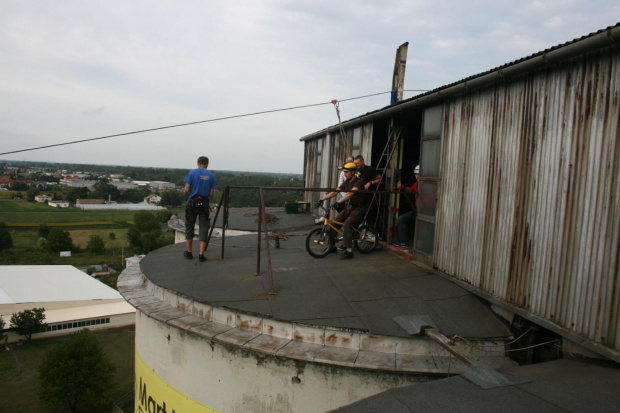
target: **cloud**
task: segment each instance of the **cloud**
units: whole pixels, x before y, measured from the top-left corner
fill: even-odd
[[[514,2],[473,0],[469,2],[429,1],[307,1],[206,2],[202,1],[144,2],[58,0],[54,2],[4,0],[0,23],[0,126],[0,138],[6,151],[295,106],[320,103],[389,91],[396,47],[408,40],[409,48],[405,89],[432,89],[490,69],[613,24],[609,16],[620,16],[617,2],[596,0],[586,3],[574,1]],[[28,159],[125,164],[184,168],[193,166],[197,153],[208,154],[214,169],[301,172],[303,165],[303,145],[298,138],[338,123],[333,106],[329,105],[201,124],[21,154]],[[388,105],[389,94],[341,103],[340,108],[343,121]]]
[[[88,115],[94,115],[99,114],[103,112],[105,108],[104,106],[101,106],[95,109],[87,109],[82,112],[83,114]]]

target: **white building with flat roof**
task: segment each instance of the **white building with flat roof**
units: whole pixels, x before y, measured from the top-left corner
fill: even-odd
[[[71,333],[81,328],[98,329],[127,326],[135,324],[135,310],[117,291],[70,265],[18,265],[14,266],[0,266],[0,315],[4,320],[6,329],[10,328],[11,315],[21,311],[41,307],[45,309],[45,321],[48,329],[44,332],[36,334],[32,338],[38,338]],[[16,341],[21,337],[13,332],[9,332],[9,342]]]

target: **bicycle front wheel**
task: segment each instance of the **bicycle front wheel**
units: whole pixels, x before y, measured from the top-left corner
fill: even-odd
[[[360,253],[367,254],[373,251],[377,247],[378,243],[378,237],[373,227],[367,226],[361,226],[355,233],[355,238],[353,241],[354,246]]]
[[[324,228],[314,228],[308,235],[306,239],[306,249],[308,253],[312,256],[316,258],[322,258],[328,255],[334,247],[334,242],[333,238],[329,232]]]

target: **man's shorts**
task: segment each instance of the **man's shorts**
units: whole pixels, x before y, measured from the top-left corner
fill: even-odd
[[[189,212],[186,209],[185,218],[185,235],[187,240],[193,239],[195,234],[195,225],[197,218],[199,225],[199,240],[205,242],[207,241],[208,233],[210,227],[210,223],[209,214],[200,214],[200,215]]]

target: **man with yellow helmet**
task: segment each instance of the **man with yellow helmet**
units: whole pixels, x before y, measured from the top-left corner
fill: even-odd
[[[345,175],[345,181],[339,186],[337,190],[329,193],[320,199],[320,203],[338,195],[341,191],[345,192],[344,196],[331,207],[339,212],[335,219],[336,221],[343,222],[343,246],[346,250],[341,257],[341,259],[349,259],[353,258],[352,246],[353,234],[353,228],[357,227],[362,221],[366,212],[367,204],[365,195],[356,191],[364,190],[364,184],[363,180],[357,177],[355,173],[357,168],[356,164],[352,162],[347,162],[341,169]],[[348,202],[348,211],[344,207]]]

